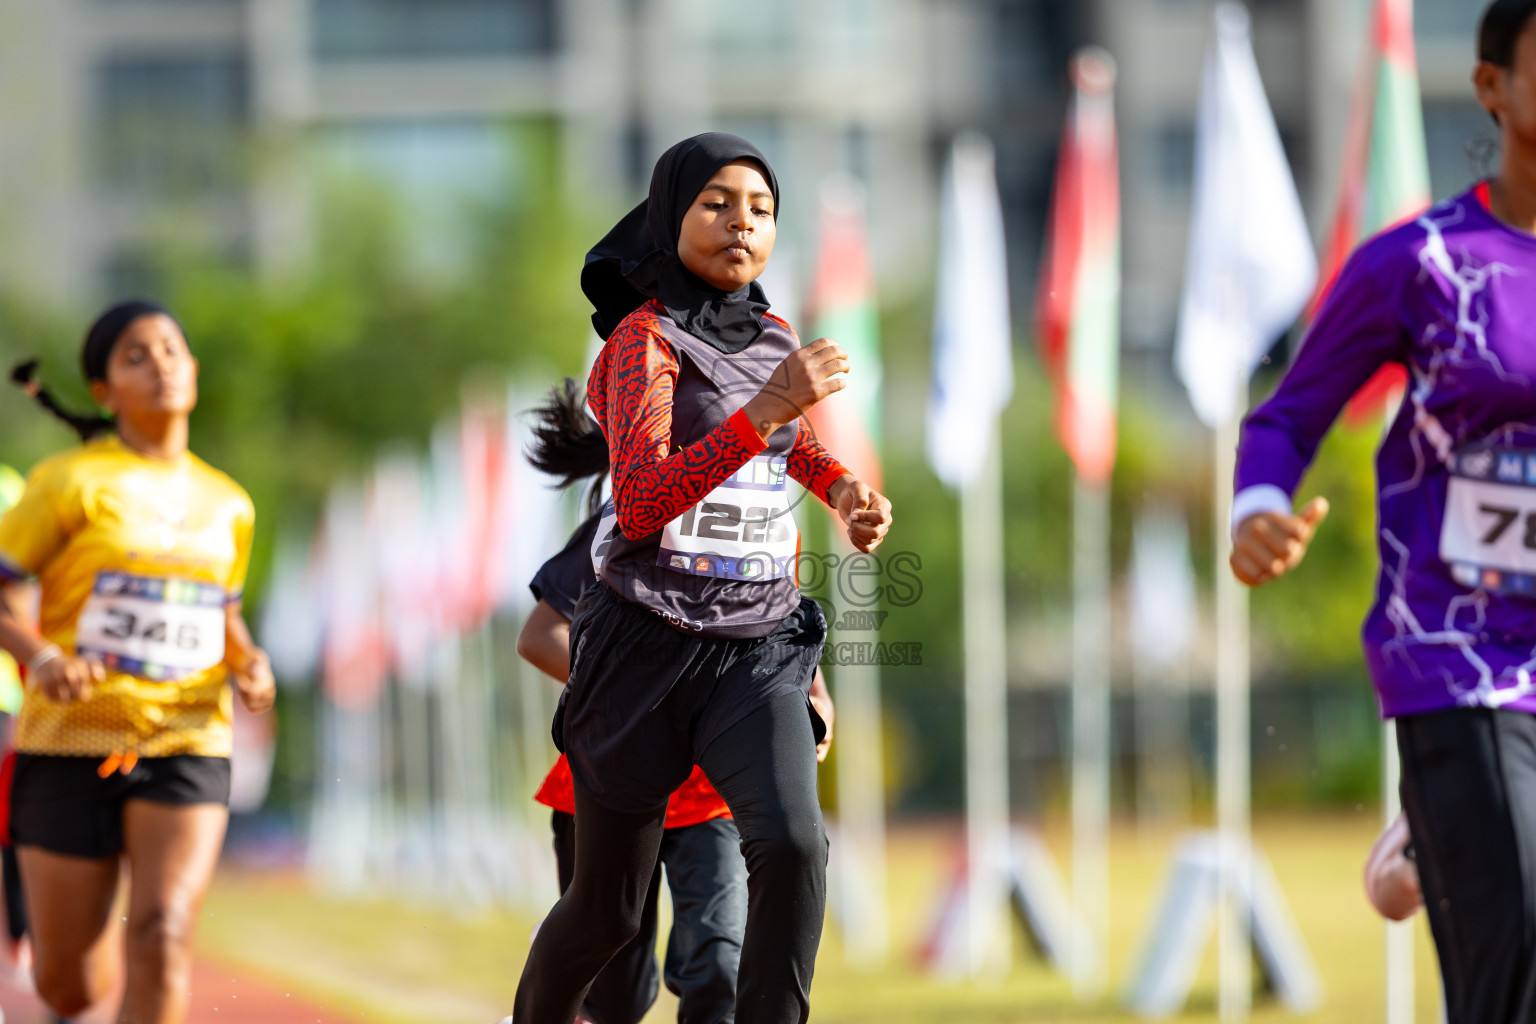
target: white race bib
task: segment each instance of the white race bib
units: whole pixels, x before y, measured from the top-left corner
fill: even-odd
[[[223,662],[226,618],[224,589],[215,585],[175,579],[139,576],[118,572],[100,572],[76,626],[76,653],[100,659],[109,669],[153,680],[176,680],[210,669]]]
[[[1481,448],[1457,453],[1453,459],[1439,549],[1440,557],[1449,565],[1456,580],[1465,586],[1536,597],[1536,451],[1493,448]]]
[[[798,534],[790,501],[786,458],[762,453],[751,460],[698,503],[664,528],[656,564],[689,574],[748,581],[768,581],[792,575],[798,550]]]

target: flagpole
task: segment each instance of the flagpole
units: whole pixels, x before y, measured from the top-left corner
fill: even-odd
[[[1005,605],[1002,564],[1003,538],[1000,431],[994,418],[985,437],[985,462],[981,473],[962,490],[963,636],[965,659],[968,888],[967,893],[968,958],[971,975],[1001,977],[1011,962],[1011,931],[998,916],[1008,902],[1005,866],[1008,820],[1008,784]]]
[[[872,664],[839,666],[835,672],[837,711],[836,743],[840,748],[837,778],[838,816],[842,828],[842,878],[846,891],[839,897],[853,904],[845,915],[845,954],[851,966],[864,971],[884,966],[889,954],[884,817],[884,773],[881,740],[880,668]]]
[[[1414,973],[1414,936],[1412,919],[1405,921],[1384,921],[1385,935],[1385,1024],[1413,1024],[1415,1012]],[[1401,779],[1401,769],[1394,721],[1383,722],[1382,745],[1383,752],[1382,775],[1383,781],[1382,804],[1384,826],[1390,826],[1396,819],[1401,809],[1399,788]]]
[[[1217,818],[1223,885],[1218,927],[1219,1017],[1224,1024],[1247,1019],[1251,1008],[1251,958],[1248,923],[1242,915],[1252,862],[1249,844],[1250,820],[1250,670],[1248,593],[1230,570],[1232,489],[1242,406],[1215,431],[1214,515],[1215,565],[1215,647]]]
[[[1074,473],[1074,577],[1072,747],[1072,892],[1076,910],[1075,935],[1071,950],[1071,972],[1075,997],[1086,1000],[1100,996],[1105,988],[1102,953],[1107,937],[1109,910],[1108,883],[1108,851],[1110,720],[1110,566],[1109,562],[1110,494],[1108,483],[1087,481]]]

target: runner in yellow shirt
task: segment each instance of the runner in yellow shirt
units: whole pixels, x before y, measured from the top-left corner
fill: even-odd
[[[112,418],[69,415],[33,379],[35,364],[18,367],[13,379],[79,433],[85,444],[39,463],[18,503],[0,520],[0,644],[27,669],[27,686],[19,718],[10,821],[31,920],[37,990],[55,1013],[68,1018],[105,999],[116,982],[114,903],[124,856],[130,865],[126,987],[119,1020],[148,1024],[180,1024],[187,1016],[193,927],[228,824],[231,684],[252,712],[270,708],[275,692],[267,657],[253,642],[239,612],[255,514],[243,489],[187,451],[188,418],[197,401],[198,364],[177,321],[158,304],[129,301],[106,310],[87,335],[81,359],[93,398]],[[37,623],[17,599],[19,582],[35,577],[42,595]]]

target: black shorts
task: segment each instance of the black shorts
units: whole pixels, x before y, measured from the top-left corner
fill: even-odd
[[[114,857],[123,851],[123,809],[129,799],[172,805],[228,804],[230,789],[230,760],[226,757],[186,755],[140,759],[129,774],[114,772],[103,779],[97,772],[104,758],[89,756],[64,756],[18,753],[12,783],[10,832],[13,845],[38,847],[55,853],[95,859]]]
[[[562,693],[551,731],[556,745],[567,757],[575,782],[606,808],[625,813],[641,813],[664,807],[709,745],[730,727],[785,694],[798,691],[804,700],[818,742],[826,727],[809,703],[808,694],[827,634],[826,617],[815,601],[807,597],[768,636],[746,639],[713,638],[681,633],[653,612],[622,597],[604,582],[597,582],[584,593],[571,625],[572,664],[569,682]]]

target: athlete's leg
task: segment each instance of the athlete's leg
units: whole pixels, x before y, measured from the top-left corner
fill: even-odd
[[[605,966],[594,981],[582,1006],[581,1017],[596,1024],[639,1024],[654,1002],[659,990],[659,980],[655,949],[661,865],[658,861],[646,895],[640,930]],[[551,817],[561,894],[568,889],[574,875],[576,851],[574,816],[555,811]]]
[[[519,981],[512,1016],[518,1024],[571,1024],[589,987],[607,962],[642,930],[646,898],[655,870],[665,814],[665,803],[644,815],[614,812],[597,803],[578,783],[576,787],[576,865],[571,883],[541,924]]]
[[[202,901],[218,860],[228,820],[227,807],[213,803],[179,805],[133,799],[126,802],[124,812],[125,854],[129,865],[130,887],[127,929],[127,984],[120,1019],[121,1024],[180,1024],[185,1020],[190,992],[193,936]]]
[[[1524,1024],[1536,1015],[1536,717],[1521,712],[1459,709],[1398,719],[1397,729],[1403,765],[1403,796],[1427,910],[1439,958],[1450,1024]]]
[[[703,753],[698,762],[731,809],[741,836],[748,873],[749,908],[738,981],[736,1024],[804,1024],[809,1015],[809,992],[824,919],[827,843],[816,790],[815,742],[806,695],[797,691],[784,694],[726,730]]]
[[[729,1024],[734,1018],[737,979],[748,906],[746,865],[741,853],[739,832],[732,820],[722,818],[687,827],[668,830],[663,840],[661,856],[672,898],[674,916],[666,953],[664,976],[668,989],[680,997],[678,1024]]]
[[[16,849],[13,845],[0,847],[0,881],[3,885],[6,932],[12,943],[18,943],[25,938],[29,930]]]
[[[55,1013],[69,1018],[108,998],[118,982],[118,966],[114,940],[119,932],[112,925],[119,875],[119,859],[115,856],[97,859],[60,854],[23,844],[17,848],[26,900],[31,913],[34,975],[39,995]]]

